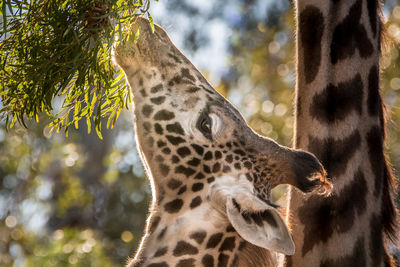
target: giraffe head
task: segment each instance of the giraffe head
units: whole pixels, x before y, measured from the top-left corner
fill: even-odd
[[[147,20],[140,17],[132,30],[133,35],[140,27],[140,34],[136,43],[131,39],[116,46],[113,59],[123,69],[134,96],[136,137],[138,146],[153,189],[153,200],[146,232],[132,266],[193,266],[213,262],[227,262],[240,261],[240,252],[249,245],[287,254],[294,254],[294,245],[289,231],[275,205],[270,202],[270,190],[278,184],[290,184],[305,192],[326,186],[325,172],[319,161],[309,153],[281,146],[272,140],[258,135],[250,129],[241,115],[227,100],[214,90],[202,75],[173,44],[163,29],[156,25],[154,34]]]

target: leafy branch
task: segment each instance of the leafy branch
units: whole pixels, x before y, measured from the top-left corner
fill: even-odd
[[[25,119],[39,119],[39,114],[44,112],[51,118],[50,131],[65,130],[66,135],[70,126],[78,127],[78,122],[82,119],[86,119],[89,133],[94,123],[97,134],[101,138],[102,117],[108,118],[106,127],[113,127],[122,109],[128,107],[131,101],[130,93],[124,81],[122,70],[116,70],[111,61],[112,46],[117,36],[121,41],[123,34],[123,25],[132,25],[138,16],[147,14],[152,25],[152,19],[149,13],[150,0],[138,0],[134,1],[116,0],[5,0],[0,3],[0,25],[0,119],[4,120],[7,129],[13,127],[16,121],[25,126]],[[63,98],[62,106],[57,106],[54,98]]]

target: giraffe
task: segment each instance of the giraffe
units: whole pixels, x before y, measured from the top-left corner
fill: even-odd
[[[379,59],[381,51],[382,25],[379,0],[335,0],[329,1],[307,0],[296,0],[297,41],[297,69],[295,127],[294,147],[303,149],[315,154],[321,161],[327,170],[328,179],[334,184],[332,194],[326,198],[319,198],[313,194],[304,195],[291,187],[287,223],[292,226],[296,253],[292,256],[287,256],[283,265],[288,267],[295,266],[361,266],[395,266],[386,249],[385,241],[396,239],[395,234],[397,227],[397,212],[391,196],[394,182],[394,178],[383,151],[385,132],[384,107],[379,90]]]
[[[310,153],[281,146],[272,140],[259,136],[249,128],[240,114],[230,103],[211,87],[204,77],[174,45],[162,28],[156,25],[153,33],[147,19],[139,18],[131,33],[135,33],[140,29],[138,40],[122,41],[114,49],[114,61],[122,68],[133,95],[136,138],[139,151],[151,184],[153,198],[145,232],[135,257],[127,263],[129,267],[146,266],[150,267],[230,266],[274,266],[275,252],[293,255],[294,247],[290,233],[277,208],[270,200],[270,189],[279,184],[290,184],[304,192],[317,191],[329,191],[330,184],[325,180],[325,171],[320,162]]]

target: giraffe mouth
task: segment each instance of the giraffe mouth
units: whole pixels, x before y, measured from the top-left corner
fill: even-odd
[[[253,189],[253,194],[260,200],[271,207],[276,209],[280,208],[280,205],[277,204],[272,201],[272,197],[271,193],[273,189],[274,188],[268,187],[267,187],[262,190],[261,190],[255,185]]]
[[[266,199],[260,198],[262,197],[257,196],[258,198],[259,199],[265,203],[273,208],[277,209],[281,208],[281,206],[277,204],[272,202],[271,197],[269,197]]]

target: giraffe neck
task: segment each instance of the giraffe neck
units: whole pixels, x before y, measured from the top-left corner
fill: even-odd
[[[319,198],[315,195],[304,195],[293,189],[291,191],[289,223],[293,226],[293,236],[296,248],[295,256],[285,258],[285,266],[391,266],[391,260],[386,251],[385,238],[393,236],[396,213],[390,193],[392,176],[383,152],[384,130],[383,108],[379,90],[379,67],[381,22],[379,2],[375,0],[337,0],[329,1],[307,0],[297,0],[297,66],[295,146],[313,152],[323,163],[334,186],[332,195],[324,199]]]

